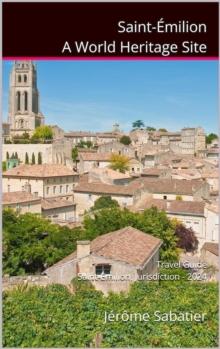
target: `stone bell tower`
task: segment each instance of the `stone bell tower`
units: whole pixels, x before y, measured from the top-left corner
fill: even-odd
[[[10,76],[9,99],[9,106],[8,121],[10,125],[10,135],[21,135],[25,132],[32,134],[37,126],[44,124],[44,117],[39,110],[39,95],[37,87],[37,74],[35,65],[30,61],[15,61]]]

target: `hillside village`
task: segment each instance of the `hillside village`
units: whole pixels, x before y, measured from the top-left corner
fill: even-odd
[[[46,119],[40,111],[36,66],[31,62],[23,61],[14,63],[10,77],[9,108],[8,122],[3,124],[3,133],[2,160],[6,166],[3,172],[3,208],[12,208],[20,214],[28,212],[38,214],[61,226],[75,227],[81,226],[85,215],[90,214],[95,202],[103,196],[116,200],[120,207],[135,212],[142,212],[146,209],[153,207],[166,212],[167,216],[176,219],[194,231],[199,243],[196,256],[217,268],[218,262],[219,225],[218,216],[218,183],[219,179],[218,168],[219,161],[218,154],[219,150],[218,139],[214,139],[207,144],[205,130],[201,127],[186,127],[175,132],[164,129],[157,130],[152,127],[148,127],[140,120],[134,121],[129,133],[123,132],[123,125],[114,124],[111,131],[101,132],[94,132],[75,130],[67,132],[62,129],[62,125],[48,125],[53,135],[45,139],[33,137],[37,129],[44,127]],[[67,283],[77,274],[79,266],[81,271],[91,272],[91,265],[96,265],[96,274],[110,274],[110,268],[137,276],[141,267],[142,272],[154,272],[159,258],[159,250],[163,241],[130,227],[103,235],[92,241],[78,241],[76,252],[47,269],[47,275],[56,282]],[[110,285],[109,289],[116,287]]]

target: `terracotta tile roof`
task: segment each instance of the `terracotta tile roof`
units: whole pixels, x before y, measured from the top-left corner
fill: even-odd
[[[74,192],[77,193],[91,193],[106,194],[110,194],[126,196],[133,196],[135,192],[136,188],[129,185],[125,186],[121,185],[112,185],[106,184],[99,182],[95,183],[91,183],[81,182],[74,188]]]
[[[144,176],[157,176],[159,177],[163,172],[164,174],[164,169],[154,168],[147,168],[143,170],[141,175]]]
[[[40,202],[40,198],[30,193],[23,191],[17,191],[13,192],[3,193],[3,205],[14,204],[18,203],[33,202]]]
[[[162,240],[129,226],[116,231],[105,234],[98,237],[92,241],[90,246],[91,254],[127,263],[137,266],[143,266],[152,253],[158,249],[162,243]],[[49,268],[48,270],[55,267],[59,267],[70,261],[77,260],[77,254],[75,250],[73,253],[66,257]]]
[[[156,178],[143,178],[142,176],[142,178],[135,180],[129,185],[130,187],[136,185],[137,188],[139,182],[139,188],[141,188],[145,189],[151,193],[159,193],[164,194],[168,193],[178,195],[191,195],[197,190],[204,185],[204,182],[200,180],[184,180],[178,179]]]
[[[118,171],[113,170],[109,168],[105,167],[106,168],[95,168],[90,171],[90,174],[105,175],[112,179],[129,179],[130,177],[131,176],[127,173],[122,173]]]
[[[208,251],[217,256],[219,256],[219,247],[218,243],[215,243],[207,242],[203,244],[202,249],[203,250],[204,250]]]
[[[164,210],[168,213],[173,213],[195,215],[204,215],[204,211],[205,203],[201,201],[183,201],[175,200],[171,201],[160,199],[151,199],[147,198],[144,200],[132,207],[132,210],[137,211],[147,209],[152,207],[156,207],[160,210]]]
[[[57,208],[63,207],[67,207],[75,205],[76,204],[72,201],[74,200],[68,199],[69,200],[62,198],[57,197],[55,198],[51,198],[43,199],[41,200],[42,210],[47,210]]]
[[[206,170],[208,171],[203,171],[202,173],[202,177],[205,178],[219,178],[219,171],[218,169],[214,169],[210,171]]]
[[[68,137],[96,137],[96,134],[91,132],[83,131],[71,131],[63,134],[65,135],[63,136]]]
[[[143,266],[146,261],[155,250],[161,245],[162,241],[159,239],[151,235],[145,233],[132,227],[126,227],[119,230],[102,235],[93,240],[91,244],[91,248],[92,254],[96,255],[101,256],[115,260],[122,261],[134,265],[139,266]]]
[[[84,152],[86,153],[80,152],[79,154],[79,158],[82,158],[83,161],[110,161],[110,160],[112,153],[90,153]]]
[[[23,177],[44,178],[55,177],[64,176],[71,176],[76,175],[78,174],[67,167],[63,165],[47,164],[43,164],[41,165],[21,165],[6,171],[3,173],[3,177]]]

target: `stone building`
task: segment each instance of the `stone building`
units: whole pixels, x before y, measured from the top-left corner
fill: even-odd
[[[2,144],[2,160],[6,162],[7,156],[11,157],[13,153],[17,153],[19,161],[24,164],[27,156],[30,164],[34,153],[35,163],[38,164],[39,162],[39,156],[42,164],[60,164],[69,166],[73,168],[73,163],[71,159],[71,152],[72,148],[71,144],[63,139],[59,139],[52,143],[46,144],[16,144],[16,150],[15,148],[15,144]]]
[[[166,212],[168,217],[172,218],[176,218],[179,222],[183,223],[187,228],[191,228],[194,232],[198,240],[199,244],[198,249],[202,249],[201,248],[205,242],[219,243],[219,236],[218,232],[219,226],[218,207],[214,205],[208,205],[203,201],[183,201],[175,200],[171,201],[160,199],[152,199],[147,196],[144,197],[133,206],[130,209],[135,212],[141,212],[151,207],[155,207]]]
[[[198,154],[198,152],[204,150],[206,147],[205,133],[203,129],[200,127],[196,128],[183,128],[181,131],[181,145],[182,153],[185,154],[192,154],[190,155]]]
[[[87,152],[79,152],[78,159],[79,157],[79,164],[78,162],[77,167],[78,169],[80,174],[86,173],[95,168],[102,168],[107,167],[110,165],[111,153],[107,153]]]
[[[101,144],[98,148],[97,152],[100,153],[115,153],[120,155],[124,155],[130,158],[133,158],[135,155],[135,151],[133,147],[129,145],[125,145],[121,143],[118,141],[112,141],[112,142]]]
[[[15,210],[17,212],[23,214],[28,212],[41,214],[41,198],[31,193],[23,191],[14,191],[16,192],[11,192],[3,193],[2,202],[3,206],[3,210],[5,208],[11,208]]]
[[[39,94],[37,86],[37,73],[35,65],[30,61],[15,61],[11,73],[10,77],[9,96],[9,105],[8,122],[10,125],[10,135],[21,135],[25,132],[32,134],[36,127],[42,125],[44,122],[44,117],[40,111],[39,98]]]
[[[74,199],[77,206],[77,218],[79,221],[83,217],[84,213],[94,206],[95,201],[102,196],[111,196],[112,199],[116,200],[121,207],[125,207],[133,205],[137,196],[140,193],[133,186],[129,185],[112,185],[99,182],[88,183],[84,182],[78,184],[74,189]]]
[[[73,278],[78,277],[78,278],[90,280],[97,290],[101,290],[105,295],[110,291],[117,292],[128,291],[131,283],[147,275],[151,275],[157,272],[159,257],[159,249],[162,244],[161,240],[153,236],[131,227],[125,227],[125,228],[112,232],[103,235],[98,237],[92,241],[77,241],[77,250],[57,263],[47,269],[44,273],[48,276],[50,281],[54,283],[69,284]]]
[[[73,194],[74,188],[79,178],[78,174],[65,166],[61,165],[47,164],[41,165],[20,165],[3,173],[3,193],[11,193],[11,197],[16,196],[16,192],[23,192],[25,197],[25,192],[33,195],[41,199],[42,214],[54,221],[76,221],[76,207]]]

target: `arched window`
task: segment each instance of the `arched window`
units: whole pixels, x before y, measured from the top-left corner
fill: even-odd
[[[17,93],[17,111],[20,111],[21,105],[21,94],[19,90]]]
[[[22,119],[20,119],[20,128],[24,128],[24,120]]]
[[[24,93],[24,108],[26,112],[28,109],[28,94],[26,90]]]
[[[27,75],[25,73],[24,77],[24,81],[26,84],[27,80]]]
[[[18,81],[20,84],[21,80],[21,75],[18,75]]]

